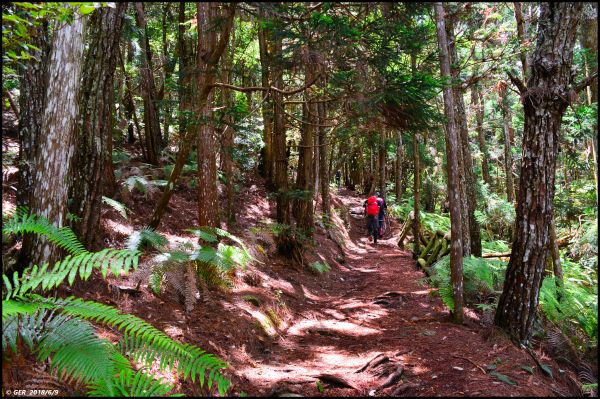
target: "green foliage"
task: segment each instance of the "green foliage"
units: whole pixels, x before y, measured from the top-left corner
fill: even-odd
[[[179,245],[176,249],[169,251],[162,247],[162,253],[156,256],[149,271],[149,286],[155,293],[159,293],[163,285],[163,280],[174,273],[183,274],[190,265],[197,276],[205,281],[208,285],[225,289],[231,288],[233,282],[231,278],[237,268],[244,268],[254,259],[249,252],[244,242],[237,237],[224,230],[217,228],[205,226],[199,228],[187,230],[209,245],[201,245],[196,242],[188,241]],[[188,288],[175,283],[178,291],[186,298],[194,293],[189,292]],[[219,239],[230,240],[237,245],[230,245],[220,242],[215,246]]]
[[[2,348],[18,355],[17,342],[22,341],[36,354],[38,361],[50,360],[52,369],[64,378],[83,382],[92,390],[92,395],[109,396],[151,396],[167,394],[173,387],[140,372],[134,372],[128,359],[133,359],[148,366],[157,360],[161,369],[175,369],[185,378],[198,379],[202,387],[208,371],[208,388],[215,383],[221,395],[227,393],[230,382],[219,372],[228,365],[214,356],[193,345],[178,343],[148,323],[132,315],[125,314],[110,306],[73,297],[65,298],[46,297],[32,292],[37,289],[45,291],[58,287],[66,278],[71,285],[78,272],[82,279],[87,279],[93,269],[100,269],[105,277],[109,269],[116,275],[126,273],[130,267],[136,268],[139,255],[137,248],[142,240],[140,236],[153,236],[148,230],[130,243],[131,249],[124,250],[106,249],[94,253],[86,251],[69,228],[57,229],[45,219],[34,215],[27,215],[25,209],[19,209],[15,214],[4,218],[3,234],[38,233],[71,253],[67,257],[49,269],[47,264],[40,268],[36,265],[26,269],[20,278],[15,271],[12,281],[4,274],[2,313],[3,325]],[[116,346],[98,336],[93,324],[107,325],[121,333],[122,337]]]
[[[102,196],[102,202],[105,203],[111,207],[116,211],[125,219],[127,219],[127,212],[128,208],[123,204],[120,202],[105,196]]]
[[[328,273],[331,269],[330,265],[326,262],[314,262],[309,265],[311,269],[319,274],[321,274]]]
[[[175,394],[167,395],[168,392],[175,388],[173,385],[164,382],[160,379],[155,380],[152,376],[147,374],[141,370],[135,372],[127,369],[116,376],[108,383],[102,382],[92,385],[88,395],[94,397],[109,397],[113,396],[126,397],[162,397],[166,396],[173,397],[180,397],[184,394]]]
[[[147,196],[149,187],[153,186],[162,187],[169,183],[165,180],[149,180],[142,176],[135,176],[135,175],[127,178],[123,183],[123,184],[130,193],[135,189]]]
[[[168,241],[166,237],[156,232],[152,229],[145,226],[144,228],[131,234],[126,242],[126,246],[129,250],[133,251],[144,248],[151,247],[155,249],[160,251],[165,249],[168,245]]]
[[[473,300],[479,297],[484,297],[501,288],[503,281],[506,267],[506,263],[498,260],[492,260],[473,257],[463,257],[464,296],[468,300]],[[438,293],[444,303],[450,310],[454,311],[453,291],[450,276],[450,256],[447,255],[434,264],[431,269],[432,273],[430,279],[432,286],[439,288]]]
[[[490,241],[497,239],[510,240],[516,215],[514,205],[509,202],[504,198],[495,193],[490,193],[486,185],[481,185],[482,197],[479,203],[483,205],[483,212],[476,212],[476,217],[482,229],[485,238]]]
[[[570,262],[564,264],[565,278],[562,288],[556,286],[555,277],[547,277],[543,280],[540,292],[540,304],[546,317],[559,325],[565,334],[570,337],[578,347],[583,348],[586,343],[597,346],[598,332],[598,299],[597,284],[595,280],[591,285],[587,280],[583,270],[579,265]]]
[[[70,228],[66,227],[59,228],[51,224],[46,218],[38,216],[34,214],[29,215],[29,210],[25,207],[20,207],[15,210],[14,215],[6,215],[4,221],[2,230],[3,236],[11,234],[19,234],[32,233],[42,235],[52,242],[72,255],[78,255],[87,251],[79,241]]]

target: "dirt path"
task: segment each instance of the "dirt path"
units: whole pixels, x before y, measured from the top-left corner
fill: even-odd
[[[439,298],[430,296],[430,288],[422,283],[423,273],[415,268],[410,253],[397,249],[395,235],[375,247],[367,241],[362,220],[351,218],[351,249],[345,266],[322,277],[317,287],[313,289],[301,284],[296,295],[285,296],[286,307],[296,316],[294,322],[255,359],[251,367],[235,368],[245,383],[239,388],[252,395],[280,395],[287,392],[309,396],[522,396],[556,396],[556,383],[537,371],[532,375],[520,366],[535,366],[526,353],[517,349],[503,337],[496,335],[486,340],[483,336],[484,329],[473,312],[468,312],[466,325],[459,326],[452,323]],[[496,365],[494,371],[507,376],[518,385],[502,382],[485,371],[487,365]],[[326,378],[319,388],[315,376],[329,374],[344,379],[329,385]],[[348,208],[360,206],[362,199],[345,195],[342,200]],[[384,363],[356,372],[370,360],[376,358]],[[401,372],[400,382],[392,381]],[[338,386],[344,382],[353,388]]]

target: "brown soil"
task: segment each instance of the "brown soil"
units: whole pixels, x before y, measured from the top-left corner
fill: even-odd
[[[541,354],[536,354],[553,369],[554,379],[543,375],[527,352],[517,348],[501,334],[483,326],[476,313],[468,309],[465,325],[453,324],[441,301],[423,281],[424,274],[416,268],[410,253],[396,247],[398,224],[392,223],[392,235],[375,246],[368,242],[363,220],[351,217],[347,209],[361,205],[362,199],[347,190],[334,194],[334,206],[339,210],[334,218],[334,233],[329,239],[324,228],[317,228],[314,247],[305,253],[306,264],[300,266],[277,254],[267,226],[274,218],[274,203],[267,197],[262,179],[250,179],[240,196],[244,203],[238,214],[238,225],[229,229],[247,241],[259,261],[236,275],[234,287],[229,291],[212,290],[189,315],[178,298],[168,291],[156,297],[145,288],[136,297],[118,293],[114,285],[132,285],[133,278],[103,280],[97,276],[86,282],[80,282],[62,292],[110,304],[144,319],[172,337],[201,347],[227,361],[231,366],[225,373],[233,384],[229,395],[274,396],[292,393],[308,396],[552,396],[576,394],[571,371],[560,372],[557,364]],[[159,193],[155,192],[147,196],[136,194],[122,200],[132,211],[128,221],[103,204],[102,245],[120,246],[131,232],[142,227],[147,220]],[[195,190],[188,189],[184,179],[175,194],[158,230],[174,242],[194,238],[182,230],[195,226],[196,205]],[[176,385],[176,391],[190,395],[204,395],[211,392],[188,381],[181,381],[171,372],[160,372],[161,376]],[[320,275],[310,271],[306,263],[322,259],[332,266],[329,273]],[[493,371],[509,377],[516,385],[503,382],[489,373],[486,367],[496,365]],[[257,307],[243,298],[253,295],[260,302]],[[4,192],[2,205],[15,200]],[[375,357],[382,364],[363,367]],[[149,256],[140,262],[140,268],[147,267]],[[533,366],[533,375],[520,367]]]

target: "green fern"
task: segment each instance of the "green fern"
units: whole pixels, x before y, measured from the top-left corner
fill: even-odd
[[[85,248],[70,228],[66,227],[59,228],[53,225],[44,217],[38,216],[34,214],[29,214],[27,207],[18,207],[14,214],[8,217],[4,222],[2,230],[3,235],[33,233],[43,236],[47,239],[72,255],[77,255],[86,252]]]
[[[151,375],[146,374],[142,371],[138,371],[134,372],[130,370],[126,370],[113,378],[110,384],[104,382],[92,385],[88,395],[94,397],[160,397],[167,396],[167,393],[172,390],[174,386],[164,382],[160,379],[154,380]],[[172,394],[168,397],[179,397],[184,396],[183,394]]]
[[[330,265],[326,262],[314,262],[309,265],[311,269],[320,274],[327,273],[328,273],[331,269]]]
[[[144,227],[144,228],[131,234],[126,243],[126,247],[131,251],[139,250],[145,246],[150,246],[160,251],[165,250],[168,245],[168,239],[161,234],[156,232],[152,229],[148,227]]]
[[[127,220],[128,219],[127,214],[127,210],[129,210],[124,204],[108,197],[104,196],[102,196],[102,202],[103,202],[110,206],[120,214],[123,218]]]
[[[215,382],[221,395],[226,393],[230,383],[220,372],[228,364],[195,346],[177,342],[144,321],[132,315],[124,314],[109,306],[76,298],[47,298],[32,292],[37,289],[48,290],[57,287],[66,280],[71,285],[78,273],[82,279],[88,279],[93,269],[99,269],[105,278],[109,271],[118,276],[136,268],[140,252],[136,249],[145,241],[164,247],[166,239],[150,230],[143,230],[129,242],[130,249],[123,250],[107,249],[97,252],[87,252],[69,228],[55,228],[44,218],[27,214],[27,210],[23,208],[4,218],[3,234],[21,234],[25,232],[41,234],[71,254],[51,268],[46,264],[41,267],[35,265],[27,268],[21,277],[15,272],[11,280],[3,274],[4,288],[2,316],[3,322],[3,349],[17,350],[17,341],[20,337],[30,348],[34,348],[40,362],[51,358],[51,366],[61,375],[93,385],[95,393],[108,393],[112,396],[165,394],[171,387],[139,373],[134,373],[125,355],[148,364],[158,358],[161,368],[175,368],[187,378],[196,379],[203,385],[208,371],[208,387]],[[123,333],[123,337],[117,346],[97,336],[91,322],[109,325]],[[223,264],[237,259],[223,244],[224,251],[216,250],[214,256]]]
[[[116,367],[122,364],[117,362],[119,356],[114,346],[108,340],[99,338],[91,324],[85,321],[68,317],[62,314],[54,315],[42,306],[30,313],[8,316],[3,315],[3,350],[9,353],[17,353],[17,339],[19,338],[36,354],[37,360],[41,362],[51,359],[50,366],[58,375],[67,380],[71,379],[77,382],[90,383],[97,381],[107,381],[111,379]]]

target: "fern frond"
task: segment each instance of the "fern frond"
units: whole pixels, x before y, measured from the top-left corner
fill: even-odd
[[[193,382],[197,377],[202,385],[204,384],[205,372],[210,370],[207,386],[211,387],[214,379],[221,395],[227,392],[230,382],[219,371],[229,366],[227,363],[195,346],[188,344],[183,344],[173,340],[164,333],[138,317],[122,313],[117,309],[107,305],[71,297],[65,299],[57,298],[46,298],[36,295],[30,295],[29,299],[36,302],[43,303],[54,307],[62,313],[78,318],[92,321],[119,329],[124,335],[123,339],[120,344],[123,352],[128,353],[137,360],[149,363],[156,357],[160,359],[160,368],[173,369],[178,362],[178,370],[183,372],[184,378],[191,377]]]
[[[2,227],[3,235],[14,234],[34,233],[43,236],[51,242],[62,248],[72,255],[77,255],[86,251],[84,246],[77,238],[71,229],[66,227],[59,228],[53,225],[44,217],[33,214],[30,215],[27,207],[19,207],[12,216],[7,219]]]
[[[44,290],[49,290],[57,287],[66,280],[71,286],[78,273],[82,281],[90,277],[93,269],[99,269],[105,278],[110,270],[116,276],[127,274],[131,268],[137,269],[140,254],[136,251],[113,249],[106,248],[98,252],[91,252],[85,251],[75,256],[70,255],[55,264],[53,268],[48,271],[48,263],[40,267],[36,265],[27,268],[23,273],[23,278],[14,280],[12,285],[7,277],[3,276],[6,291],[5,299],[21,296],[40,287]]]
[[[114,377],[110,386],[103,382],[91,386],[92,390],[88,392],[88,395],[94,397],[163,397],[175,387],[173,385],[163,382],[162,379],[153,380],[152,376],[145,374],[142,370],[134,372],[130,370],[125,371]],[[183,394],[172,394],[168,397],[179,397],[184,396]]]
[[[18,337],[35,353],[38,361],[43,362],[50,359],[51,368],[64,378],[86,383],[110,379],[114,369],[116,357],[120,356],[113,345],[108,340],[97,337],[93,326],[88,322],[61,314],[55,315],[45,308],[43,303],[35,304],[30,302],[30,305],[39,305],[38,310],[32,314],[21,314],[3,319],[3,348],[10,347],[12,351],[16,352],[16,344]]]
[[[135,231],[128,239],[126,243],[126,248],[132,251],[140,250],[142,246],[146,244],[151,246],[158,250],[165,250],[168,244],[168,239],[163,235],[154,231],[153,229],[146,227],[139,231]]]
[[[127,214],[127,210],[129,210],[124,204],[108,197],[104,196],[102,196],[102,202],[103,202],[110,206],[120,214],[124,219],[128,219]]]

